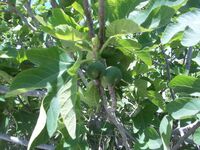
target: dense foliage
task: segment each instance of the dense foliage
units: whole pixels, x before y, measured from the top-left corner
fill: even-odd
[[[200,114],[200,80],[199,76],[200,60],[199,46],[200,40],[200,1],[196,0],[93,0],[31,0],[0,0],[0,149],[31,149],[36,146],[41,149],[55,149],[59,150],[68,149],[76,150],[93,149],[109,149],[160,150],[193,149],[198,149],[200,145]],[[18,140],[14,140],[10,136],[14,136]]]

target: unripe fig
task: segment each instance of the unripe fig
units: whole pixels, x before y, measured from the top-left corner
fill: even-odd
[[[105,65],[99,61],[94,61],[93,63],[89,64],[88,69],[87,67],[87,72],[88,76],[92,79],[96,79],[103,75],[105,71]]]
[[[104,82],[109,83],[107,84],[113,85],[117,83],[121,80],[122,76],[121,70],[118,68],[114,66],[110,66],[106,68],[103,78]]]

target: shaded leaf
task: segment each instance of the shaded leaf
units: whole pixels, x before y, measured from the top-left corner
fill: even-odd
[[[13,79],[13,77],[9,75],[9,74],[4,71],[0,70],[0,77],[4,80],[9,83],[11,83]]]
[[[84,96],[82,100],[84,102],[90,107],[97,107],[99,103],[100,98],[99,93],[97,88],[92,81],[90,82],[89,83],[87,88],[86,91],[83,92],[83,96]]]
[[[148,97],[153,104],[154,104],[160,108],[161,108],[164,112],[166,108],[164,100],[162,97],[162,95],[156,91],[148,91]]]

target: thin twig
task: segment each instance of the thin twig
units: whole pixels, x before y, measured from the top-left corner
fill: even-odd
[[[105,2],[106,1],[102,0],[97,1],[99,2],[99,10],[98,14],[99,16],[99,39],[100,43],[99,48],[100,50],[101,48],[104,43],[105,29]]]
[[[94,31],[93,22],[91,12],[91,8],[90,8],[88,0],[83,0],[84,11],[86,18],[89,29],[89,34],[90,38],[93,38],[95,36]]]
[[[195,123],[191,124],[189,129],[187,129],[187,132],[181,137],[180,138],[178,142],[172,147],[172,150],[177,150],[186,139],[196,131],[196,129],[200,127],[200,121],[196,121]],[[188,128],[187,126],[186,128]]]
[[[166,54],[165,53],[164,49],[161,45],[161,50],[163,55],[164,55],[166,65],[167,79],[169,83],[171,80],[170,68],[170,64]],[[172,99],[175,100],[175,96],[174,91],[170,88],[169,88]]]
[[[27,147],[28,143],[28,141],[17,137],[11,136],[5,134],[1,134],[0,132],[0,140],[2,140],[10,142],[17,144],[22,145]],[[56,148],[52,145],[44,144],[42,144],[35,147],[39,149],[49,150],[53,150]]]
[[[189,47],[189,49],[187,53],[186,66],[186,74],[189,74],[190,69],[191,65],[192,55],[193,51],[192,47]]]

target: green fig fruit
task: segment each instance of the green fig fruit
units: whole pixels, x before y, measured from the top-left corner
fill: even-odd
[[[122,78],[122,74],[120,69],[114,66],[110,66],[106,68],[103,78],[104,82],[105,82],[111,85],[117,84],[121,79]]]
[[[105,65],[99,61],[94,61],[93,63],[89,64],[88,69],[87,67],[87,72],[88,76],[92,79],[96,79],[103,75],[105,71]]]

